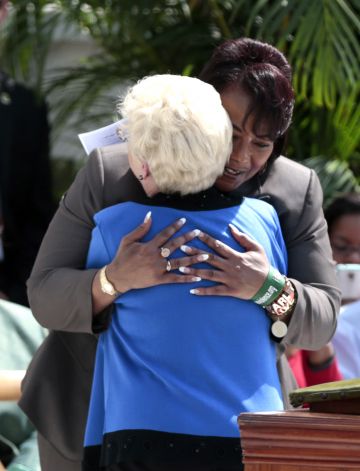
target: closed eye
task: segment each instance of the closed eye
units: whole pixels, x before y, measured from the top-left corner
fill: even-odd
[[[259,142],[254,142],[254,146],[255,145],[260,148],[267,148],[271,146],[271,143]]]

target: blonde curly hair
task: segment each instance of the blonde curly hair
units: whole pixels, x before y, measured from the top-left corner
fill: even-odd
[[[160,192],[167,193],[178,192],[182,194],[195,193],[211,187],[224,170],[232,149],[232,126],[227,113],[222,105],[220,96],[211,85],[192,77],[165,74],[145,77],[132,87],[118,106],[118,110],[127,121],[127,128],[130,154],[143,162],[146,162],[153,178]]]

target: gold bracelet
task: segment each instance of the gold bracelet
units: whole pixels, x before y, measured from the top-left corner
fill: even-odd
[[[100,287],[102,292],[111,296],[118,296],[121,294],[115,287],[113,283],[108,280],[106,273],[107,264],[100,270],[99,275]]]

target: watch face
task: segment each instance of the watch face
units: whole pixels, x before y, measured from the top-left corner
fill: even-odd
[[[100,270],[100,283],[101,291],[106,294],[113,296],[118,293],[117,292],[116,290],[110,281],[106,278],[106,274],[105,272],[106,266]]]
[[[115,292],[113,286],[109,283],[104,283],[104,287],[103,285],[104,291],[108,294],[113,295]]]
[[[283,322],[278,320],[274,322],[271,327],[271,331],[274,336],[278,338],[281,338],[285,336],[287,332],[287,325]]]

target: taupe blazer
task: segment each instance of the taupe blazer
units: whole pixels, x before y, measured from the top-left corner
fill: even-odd
[[[28,284],[28,294],[32,311],[37,320],[52,331],[35,356],[23,384],[23,394],[20,405],[40,432],[68,459],[81,460],[83,439],[97,339],[94,333],[104,326],[93,324],[91,297],[91,286],[96,270],[84,270],[87,252],[93,226],[93,215],[103,208],[129,199],[132,191],[125,182],[128,169],[126,151],[122,144],[96,150],[91,154],[87,163],[80,171],[71,187],[64,196],[44,238]],[[297,287],[298,301],[286,336],[279,345],[279,354],[283,351],[285,343],[308,349],[318,349],[330,340],[336,327],[336,318],[340,303],[340,293],[336,286],[335,272],[322,207],[322,193],[319,181],[314,171],[280,156],[274,163],[263,184],[257,179],[239,190],[246,194],[264,197],[275,207],[279,215],[288,251],[289,263],[289,276]],[[287,362],[280,361],[279,368],[283,381],[285,397],[292,377],[286,372]]]

